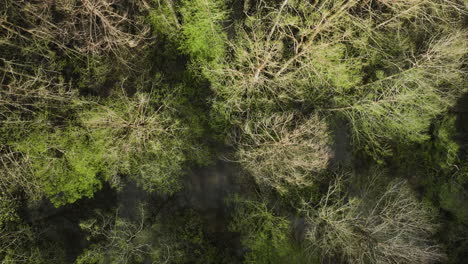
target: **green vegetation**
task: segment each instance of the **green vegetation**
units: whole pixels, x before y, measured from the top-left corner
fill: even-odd
[[[460,0],[317,0],[244,0],[78,0],[28,1],[2,0],[0,10],[0,263],[75,264],[211,263],[462,263],[468,256],[468,173],[467,4]]]
[[[184,0],[181,5],[180,12],[182,19],[182,32],[184,37],[181,43],[181,49],[188,53],[194,60],[198,60],[202,62],[215,62],[223,57],[225,48],[226,34],[222,31],[221,22],[226,19],[226,14],[223,1],[217,0],[198,0],[194,1]]]
[[[17,149],[27,155],[31,160],[31,169],[32,173],[38,180],[44,192],[56,206],[74,202],[83,197],[91,197],[101,186],[99,175],[105,173],[105,167],[102,161],[103,149],[99,149],[94,142],[90,142],[86,139],[86,135],[82,130],[74,128],[67,128],[62,130],[50,132],[46,130],[32,132],[30,136],[23,141],[19,142]]]
[[[188,159],[186,153],[195,156],[200,154],[190,150],[197,144],[191,142],[194,135],[188,132],[189,128],[185,126],[167,110],[166,106],[153,99],[151,94],[138,93],[130,97],[122,96],[107,98],[103,105],[90,105],[88,111],[83,111],[80,117],[82,124],[89,130],[89,136],[97,145],[106,150],[102,157],[111,171],[108,179],[114,182],[119,181],[115,178],[123,174],[132,178],[145,189],[149,191],[158,190],[164,193],[174,193],[178,188],[179,177],[182,172],[183,163]],[[112,142],[107,140],[109,136],[113,138]]]
[[[301,248],[291,239],[290,235],[292,227],[290,222],[284,217],[275,215],[268,207],[266,203],[253,200],[244,200],[236,196],[232,201],[236,207],[232,221],[230,225],[231,230],[241,233],[242,243],[250,249],[251,251],[246,254],[245,259],[245,263],[311,263],[305,250]]]

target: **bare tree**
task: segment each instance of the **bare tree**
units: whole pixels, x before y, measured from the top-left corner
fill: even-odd
[[[433,263],[445,257],[440,248],[430,239],[436,227],[432,222],[431,213],[415,198],[405,181],[395,181],[391,183],[380,194],[375,192],[377,179],[380,175],[376,173],[369,181],[359,197],[353,197],[345,193],[343,179],[339,176],[329,188],[327,193],[316,207],[309,203],[304,204],[303,210],[310,225],[305,237],[309,242],[318,247],[325,256],[338,256],[350,263]]]
[[[89,67],[89,62],[100,56],[112,56],[118,59],[121,64],[128,66],[132,56],[137,54],[136,50],[143,46],[150,29],[139,18],[148,7],[145,1],[135,1],[128,5],[126,1],[116,0],[27,1],[22,0],[17,1],[5,0],[0,6],[0,75],[1,85],[0,94],[1,122],[30,122],[31,118],[25,118],[24,113],[34,116],[37,110],[69,105],[75,94],[63,71],[61,58],[72,58],[79,61],[86,60]]]
[[[59,1],[17,1],[5,0],[0,6],[0,76],[2,86],[0,90],[0,106],[8,105],[17,109],[25,110],[37,100],[41,101],[48,100],[66,100],[71,90],[63,73],[62,63],[57,57],[73,59],[90,65],[90,61],[94,61],[100,56],[112,56],[118,59],[124,69],[131,69],[131,58],[135,56],[148,38],[149,28],[139,18],[148,7],[145,1],[136,1],[127,5],[125,1],[117,0],[81,0]],[[10,101],[13,97],[15,102]]]
[[[150,29],[135,17],[148,7],[145,1],[137,1],[129,5],[124,5],[124,1],[118,0],[71,0],[69,1],[55,1],[53,5],[47,1],[42,2],[8,1],[11,5],[24,14],[26,25],[22,26],[10,23],[7,19],[0,19],[1,25],[5,28],[9,27],[9,31],[21,37],[26,37],[30,35],[36,38],[51,41],[66,52],[82,52],[95,55],[111,53],[123,61],[128,61],[124,56],[129,56],[128,50],[142,44]],[[53,16],[61,15],[65,18],[58,21]]]
[[[314,177],[317,173],[326,168],[329,159],[331,155],[327,133],[327,126],[316,114],[309,117],[301,117],[292,113],[284,113],[247,121],[243,131],[244,135],[240,141],[238,150],[239,160],[244,166],[255,178],[259,182],[268,186],[273,187],[280,191],[285,191],[285,185],[302,186],[307,186],[313,184]]]
[[[76,96],[76,92],[69,89],[66,84],[55,78],[55,73],[51,73],[41,67],[35,68],[31,65],[19,65],[11,61],[3,60],[4,67],[0,69],[0,80],[1,84],[0,91],[0,123],[6,124],[9,123],[32,123],[39,113],[45,109],[55,109],[60,108],[66,105],[72,105],[72,101]],[[29,70],[34,68],[34,73],[29,73]]]
[[[93,244],[91,247],[78,257],[77,263],[89,263],[89,260],[94,260],[99,259],[104,262],[118,263],[121,264],[133,263],[136,261],[142,261],[150,252],[151,246],[145,237],[148,231],[145,222],[146,218],[144,208],[140,207],[135,221],[123,218],[119,216],[119,209],[112,214],[105,214],[97,211],[96,217],[80,223],[80,227],[89,234],[89,239],[101,239],[100,243]]]
[[[12,151],[8,146],[0,146],[0,190],[1,196],[5,197],[5,199],[10,199],[15,200],[19,190],[25,193],[27,197],[33,201],[39,201],[44,195],[40,184],[36,178],[35,178],[31,169],[31,162],[28,157],[21,153]]]

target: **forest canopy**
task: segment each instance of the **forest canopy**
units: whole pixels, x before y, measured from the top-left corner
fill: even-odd
[[[345,264],[462,263],[468,256],[468,2],[460,0],[38,0],[1,0],[0,13],[0,263],[62,264],[225,263],[341,263]]]

